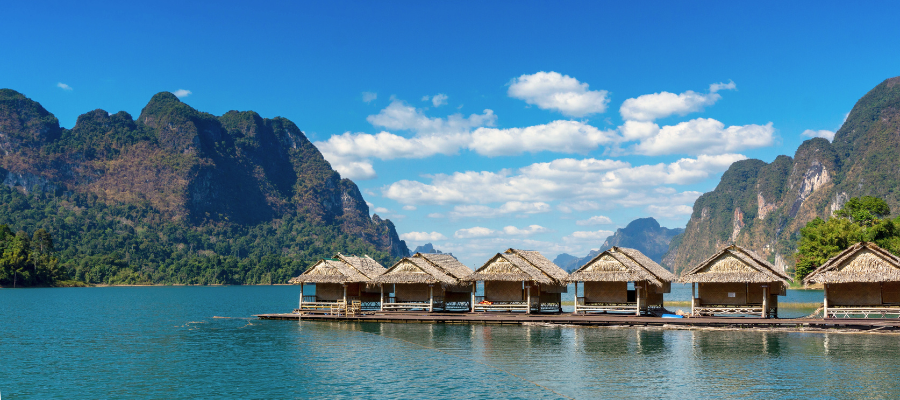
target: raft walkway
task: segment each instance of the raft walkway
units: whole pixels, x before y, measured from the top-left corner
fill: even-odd
[[[362,315],[335,315],[317,314],[303,315],[292,313],[255,315],[258,319],[269,320],[288,320],[392,323],[420,323],[505,325],[544,324],[594,326],[634,326],[684,328],[729,328],[838,329],[850,329],[868,331],[900,331],[900,319],[814,319],[810,318],[772,319],[729,317],[670,318],[620,315],[574,315],[570,313],[550,314],[533,314],[494,312],[480,313],[375,312]]]

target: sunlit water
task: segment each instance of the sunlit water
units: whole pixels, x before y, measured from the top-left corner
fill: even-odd
[[[299,292],[296,287],[146,287],[0,290],[0,396],[5,399],[30,398],[331,398],[701,398],[705,397],[900,398],[897,361],[900,357],[900,337],[894,335],[823,333],[778,333],[755,331],[694,331],[620,328],[299,322],[254,320],[252,314],[292,310]]]

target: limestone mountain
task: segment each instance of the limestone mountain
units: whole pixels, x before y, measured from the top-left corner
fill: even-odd
[[[167,91],[153,96],[136,120],[129,113],[95,110],[80,116],[72,129],[61,128],[56,118],[36,102],[13,90],[1,89],[0,94],[0,175],[4,180],[2,196],[22,207],[0,206],[0,221],[20,229],[39,227],[63,233],[57,247],[75,264],[87,257],[109,255],[112,268],[137,280],[197,283],[188,273],[177,279],[158,271],[195,257],[199,266],[227,262],[226,256],[250,269],[265,256],[278,258],[278,266],[284,275],[292,274],[314,258],[329,256],[335,251],[368,253],[384,262],[409,253],[404,241],[400,240],[391,222],[369,214],[369,209],[355,183],[340,176],[293,122],[284,118],[263,118],[253,111],[230,111],[219,117],[192,108]],[[117,241],[96,232],[96,228],[121,234],[119,246],[108,243]],[[238,283],[256,282],[243,274]],[[221,278],[200,280],[205,283],[221,282]],[[79,231],[78,238],[64,234]],[[110,273],[100,273],[108,280]]]
[[[701,196],[694,204],[693,212],[683,234],[673,242],[662,262],[677,272],[696,264],[714,253],[720,245],[734,243],[751,249],[783,269],[792,269],[800,228],[816,217],[827,218],[850,198],[867,195],[884,198],[894,212],[900,211],[900,117],[900,76],[883,81],[858,101],[831,142],[821,138],[810,139],[800,145],[793,157],[779,156],[771,163],[751,159],[734,163],[723,175],[720,182],[714,190]]]
[[[444,254],[439,250],[434,248],[432,243],[427,243],[423,245],[421,245],[416,247],[414,251],[410,252],[410,255],[413,255],[417,253],[440,254]]]
[[[673,238],[682,233],[684,229],[678,228],[671,229],[663,227],[652,217],[634,219],[624,228],[617,229],[615,233],[607,238],[599,249],[592,250],[586,257],[570,261],[563,269],[574,270],[582,266],[604,251],[616,246],[637,249],[656,262],[660,262],[667,251]]]

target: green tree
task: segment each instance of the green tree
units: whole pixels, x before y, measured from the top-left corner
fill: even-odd
[[[800,232],[796,268],[796,279],[802,279],[832,257],[854,244],[860,242],[873,242],[894,254],[900,254],[900,217],[892,220],[886,218],[890,213],[889,207],[882,199],[868,196],[852,198],[827,221],[817,218],[809,222]]]

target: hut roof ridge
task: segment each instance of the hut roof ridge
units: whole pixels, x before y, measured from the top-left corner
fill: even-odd
[[[804,278],[803,283],[806,285],[810,283],[832,283],[900,281],[900,258],[872,242],[858,242],[842,251],[828,260],[815,270]],[[876,265],[868,265],[862,266],[866,273],[860,273],[860,271],[846,271],[841,267],[847,262],[853,263],[859,259],[856,255],[866,250],[870,251],[894,269],[885,270]]]
[[[456,257],[450,254],[424,253],[417,253],[412,257],[420,257],[442,270],[448,275],[458,280],[464,280],[470,276],[473,272],[470,268],[461,263]]]
[[[793,282],[792,278],[776,270],[774,266],[754,252],[735,244],[731,244],[721,248],[716,253],[687,272],[683,273],[679,279],[681,283],[702,282],[757,282],[780,281],[786,283]],[[738,260],[753,271],[716,272],[698,273],[721,257],[729,255]]]

